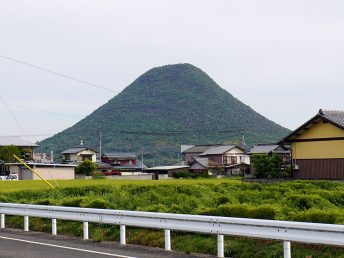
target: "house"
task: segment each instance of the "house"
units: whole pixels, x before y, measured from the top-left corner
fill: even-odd
[[[196,145],[184,150],[182,153],[184,156],[184,160],[186,165],[190,165],[190,171],[200,173],[213,172],[218,174],[221,169],[225,175],[241,175],[249,170],[250,159],[246,152],[243,148],[238,145],[234,144],[226,145],[217,144],[213,145]]]
[[[40,146],[36,144],[22,139],[21,137],[17,136],[0,136],[0,149],[1,147],[10,146],[15,146],[20,149],[19,150],[23,151],[25,149],[29,149],[30,151],[31,152],[24,155],[28,158],[26,159],[32,159],[32,157],[34,154],[34,148],[38,147]]]
[[[254,154],[264,154],[268,155],[277,154],[281,159],[282,163],[285,168],[289,165],[290,165],[291,159],[290,152],[290,148],[276,144],[257,144],[259,145],[254,145],[248,153],[250,156]],[[250,173],[254,174],[255,169],[252,162],[251,161],[250,168]]]
[[[226,145],[214,146],[208,149],[204,152],[199,155],[203,158],[208,158],[209,162],[209,167],[220,168],[224,169],[225,175],[243,175],[249,169],[250,159],[245,150],[241,147],[237,145],[234,144],[230,145]]]
[[[28,148],[32,150],[33,148],[38,147],[40,146],[36,144],[22,139],[21,137],[17,136],[0,136],[0,147],[8,146],[12,145],[17,147],[20,149]]]
[[[196,157],[200,157],[200,154],[204,153],[207,150],[215,146],[219,146],[217,145],[195,145],[188,148],[184,149],[184,151],[182,151],[182,155],[184,156],[184,160],[185,164],[190,164]]]
[[[292,161],[293,167],[293,177],[299,179],[333,179],[344,180],[344,111],[328,111],[320,109],[318,113],[313,117],[287,136],[280,143],[286,146],[290,144],[291,150]]]
[[[63,162],[66,163],[78,163],[86,160],[90,160],[94,162],[96,162],[96,156],[97,152],[94,150],[90,148],[83,146],[78,146],[80,147],[75,147],[64,151],[61,153],[63,156]]]
[[[247,155],[245,150],[241,147],[233,144],[234,145],[226,145],[214,146],[208,149],[202,153],[201,152],[200,157],[207,158],[214,163],[216,163],[225,167],[228,166],[243,163],[249,164],[250,163],[249,156]]]
[[[133,153],[113,152],[111,153],[104,153],[101,157],[101,163],[111,165],[112,168],[117,170],[124,171],[141,171],[146,168],[147,168],[140,160],[139,162],[137,155]]]

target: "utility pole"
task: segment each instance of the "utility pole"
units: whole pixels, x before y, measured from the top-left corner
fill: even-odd
[[[99,127],[99,162],[101,162],[102,148],[102,127]]]
[[[141,158],[141,169],[143,173],[143,153],[142,151]]]
[[[245,135],[244,132],[245,134],[244,129],[242,126],[242,145],[245,146],[246,145],[245,140]]]

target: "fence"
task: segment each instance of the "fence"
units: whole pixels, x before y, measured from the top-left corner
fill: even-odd
[[[57,235],[57,219],[83,222],[83,237],[86,241],[89,237],[88,228],[88,223],[99,223],[116,225],[120,225],[120,243],[126,245],[126,226],[160,229],[164,230],[165,242],[165,250],[171,250],[171,241],[170,230],[210,234],[217,234],[217,253],[218,257],[224,257],[224,235],[229,235],[268,239],[278,240],[283,241],[284,257],[291,258],[291,241],[307,243],[333,245],[344,246],[344,225],[338,225],[311,223],[280,221],[253,219],[192,215],[161,213],[100,209],[81,208],[54,206],[35,205],[4,203],[0,203],[0,228],[5,228],[5,214],[10,215],[24,216],[24,231],[29,231],[29,217],[35,217],[48,218],[52,220],[52,234]]]

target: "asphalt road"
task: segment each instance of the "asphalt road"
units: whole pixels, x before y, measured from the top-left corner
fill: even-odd
[[[171,251],[172,252],[167,252],[162,249],[131,245],[127,245],[123,246],[117,243],[107,242],[98,243],[90,241],[85,241],[77,238],[66,236],[53,236],[47,233],[31,232],[23,232],[22,230],[8,229],[0,229],[0,258],[74,258],[78,257],[87,258],[103,258],[107,257],[130,258],[134,257],[151,258],[163,257],[172,258],[213,257],[206,255],[187,255],[183,253]]]

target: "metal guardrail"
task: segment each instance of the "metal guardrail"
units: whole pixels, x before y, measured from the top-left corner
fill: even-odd
[[[126,245],[125,226],[129,226],[146,228],[163,229],[165,233],[165,250],[171,250],[170,230],[193,232],[198,233],[213,234],[217,235],[217,239],[218,257],[224,257],[224,235],[229,235],[268,239],[278,240],[283,241],[284,251],[284,258],[291,258],[291,251],[290,242],[294,241],[296,242],[320,244],[344,246],[344,225],[339,225],[297,222],[252,219],[225,217],[194,215],[130,211],[101,209],[81,208],[54,206],[20,204],[8,203],[0,203],[0,228],[5,228],[5,214],[12,215],[24,216],[24,231],[29,231],[29,217],[39,217],[52,219],[52,234],[57,235],[57,219],[83,222],[83,227],[84,239],[88,239],[88,223],[99,223],[116,225],[120,225],[120,243]]]

